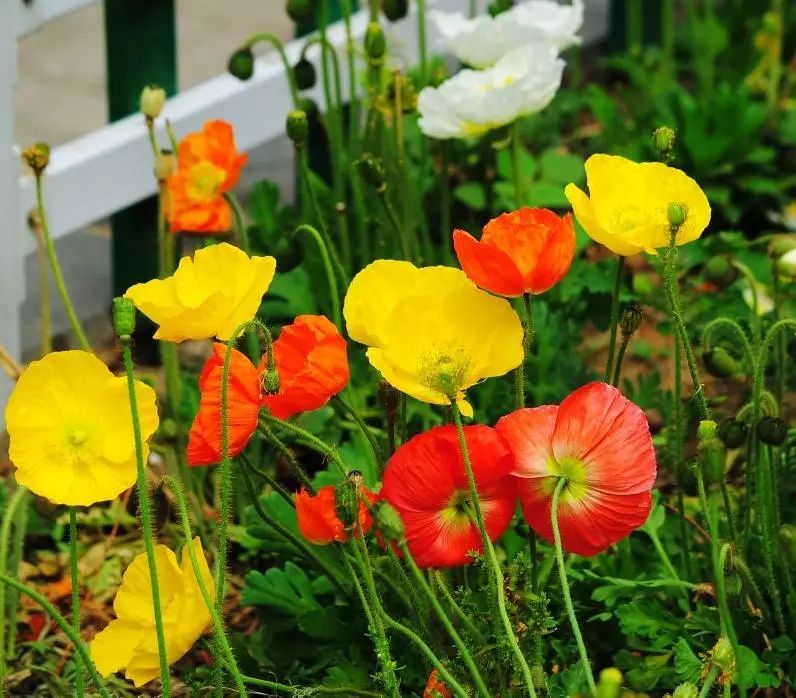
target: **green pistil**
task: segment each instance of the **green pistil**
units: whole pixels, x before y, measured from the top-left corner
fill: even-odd
[[[551,456],[547,464],[549,475],[543,482],[543,490],[545,494],[552,495],[561,479],[566,481],[561,493],[562,502],[578,502],[586,497],[589,489],[586,480],[586,467],[582,460],[573,456],[567,456],[557,459]]]

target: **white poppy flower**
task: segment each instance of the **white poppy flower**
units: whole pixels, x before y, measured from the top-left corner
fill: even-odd
[[[513,122],[519,117],[538,112],[549,104],[560,86],[565,61],[558,57],[556,48],[550,44],[532,44],[513,51],[505,56],[492,68],[482,71],[464,69],[435,89],[428,86],[420,92],[418,104],[420,130],[428,136],[439,139],[475,137]]]
[[[551,0],[530,0],[514,7],[510,10],[493,17],[484,14],[470,19],[459,13],[431,12],[430,16],[450,53],[464,63],[475,68],[485,68],[493,65],[507,53],[521,46],[533,43],[552,43],[559,51],[580,43],[577,33],[583,22],[583,0],[577,0],[571,5],[561,5]]]

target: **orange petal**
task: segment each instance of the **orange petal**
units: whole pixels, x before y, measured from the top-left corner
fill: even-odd
[[[453,234],[453,244],[460,265],[470,279],[481,288],[496,294],[506,296],[518,296],[524,294],[524,286],[522,276],[511,258],[497,247],[480,242],[464,231],[456,229]]]

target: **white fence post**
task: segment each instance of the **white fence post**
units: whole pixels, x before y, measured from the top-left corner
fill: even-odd
[[[17,49],[16,20],[18,9],[21,3],[17,0],[0,0],[0,17],[4,18],[0,23],[0,257],[2,264],[0,271],[0,343],[15,361],[21,359],[21,325],[20,308],[24,295],[23,241],[20,236],[25,235],[19,203],[19,169],[18,158],[14,149],[14,87],[16,80]],[[0,370],[0,429],[4,428],[4,409],[13,382]]]

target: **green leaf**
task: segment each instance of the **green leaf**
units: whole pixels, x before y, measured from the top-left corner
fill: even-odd
[[[333,587],[326,576],[321,576],[311,582],[304,571],[292,562],[287,562],[284,569],[272,568],[263,573],[252,569],[245,577],[242,598],[242,604],[273,607],[289,615],[298,617],[313,611],[323,610],[323,607],[315,596],[330,593]]]
[[[751,688],[755,687],[766,688],[771,687],[775,688],[780,685],[780,681],[776,674],[776,670],[771,668],[770,666],[759,659],[753,650],[748,647],[742,645],[737,649],[739,650],[737,659],[739,680],[746,688]]]
[[[303,314],[316,314],[318,310],[317,300],[312,290],[310,277],[306,269],[302,266],[298,266],[285,273],[276,274],[270,286],[261,308],[261,313],[269,318],[291,318]]]
[[[486,193],[483,185],[478,182],[467,182],[457,186],[454,190],[453,194],[455,199],[463,203],[470,209],[480,211],[486,208]]]
[[[277,184],[269,180],[262,180],[253,185],[249,201],[249,212],[253,223],[263,229],[268,238],[278,231],[280,226],[279,213],[279,189]]]
[[[561,183],[542,180],[533,183],[525,191],[525,201],[527,205],[535,207],[552,208],[565,208],[570,205],[564,194],[564,187]]]
[[[702,665],[700,660],[684,638],[679,638],[675,646],[675,656],[674,665],[675,671],[681,681],[694,681],[699,677]]]
[[[584,161],[582,157],[573,154],[565,153],[555,150],[546,150],[541,157],[541,179],[553,183],[565,185],[569,183],[580,185],[585,181]]]
[[[535,159],[531,153],[526,149],[522,148],[519,155],[519,171],[526,188],[531,181],[535,178],[537,171],[537,164]],[[508,182],[514,182],[514,171],[513,167],[511,146],[498,151],[496,159],[498,176]]]

